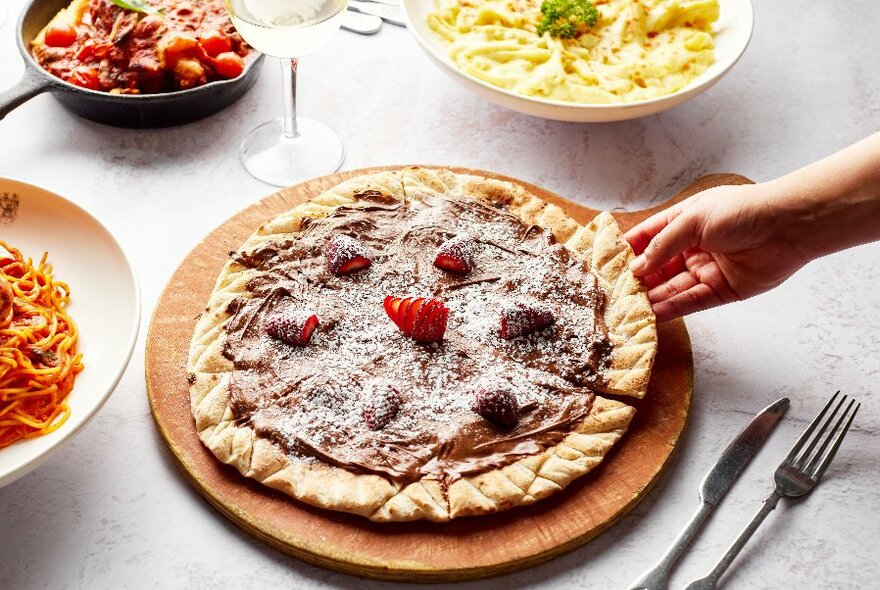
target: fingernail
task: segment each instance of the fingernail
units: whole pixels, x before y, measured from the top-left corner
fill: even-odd
[[[646,258],[644,254],[638,256],[630,262],[630,268],[632,272],[637,274],[641,272],[645,268],[647,264]]]

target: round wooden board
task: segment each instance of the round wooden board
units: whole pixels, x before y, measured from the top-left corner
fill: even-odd
[[[380,524],[356,516],[312,508],[240,475],[236,470],[217,461],[198,438],[190,411],[186,364],[190,339],[197,319],[231,250],[237,249],[263,222],[351,177],[389,168],[372,168],[344,172],[315,179],[273,194],[239,213],[208,235],[181,263],[161,295],[151,320],[146,347],[146,384],[153,417],[162,436],[184,475],[212,505],[243,529],[273,547],[308,562],[354,575],[404,581],[458,581],[492,576],[535,565],[572,550],[607,529],[645,495],[667,464],[686,422],[693,388],[693,362],[688,334],[682,320],[659,325],[659,349],[645,400],[624,399],[638,410],[629,431],[599,467],[558,494],[534,505],[488,516],[465,518],[441,524],[427,522]],[[651,214],[708,186],[751,182],[740,175],[720,174],[702,178],[668,201],[650,210],[614,213],[624,230]],[[558,204],[581,224],[588,222],[597,212],[531,184],[486,171],[452,168],[456,171],[516,182],[544,200]]]

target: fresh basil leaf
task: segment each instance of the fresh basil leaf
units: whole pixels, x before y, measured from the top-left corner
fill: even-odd
[[[162,12],[149,6],[144,0],[110,0],[114,4],[124,9],[149,15],[153,15],[157,14],[163,16]]]

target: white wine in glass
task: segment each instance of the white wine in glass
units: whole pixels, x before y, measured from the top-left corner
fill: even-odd
[[[241,145],[241,155],[245,168],[256,178],[276,186],[288,186],[313,177],[331,173],[338,169],[344,157],[344,147],[338,134],[326,124],[296,116],[296,81],[297,59],[325,45],[339,28],[347,5],[347,0],[226,0],[226,4],[235,28],[254,49],[281,60],[284,97],[284,118],[261,124],[247,136]]]

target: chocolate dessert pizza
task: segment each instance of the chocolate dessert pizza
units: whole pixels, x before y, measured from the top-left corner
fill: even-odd
[[[601,394],[645,396],[656,347],[655,321],[643,287],[627,268],[633,255],[611,215],[603,212],[585,227],[513,183],[433,169],[410,168],[351,179],[266,223],[231,254],[193,335],[188,364],[192,412],[200,438],[219,460],[272,488],[318,507],[360,514],[374,521],[443,520],[500,511],[548,497],[595,467],[627,429],[635,409]]]

